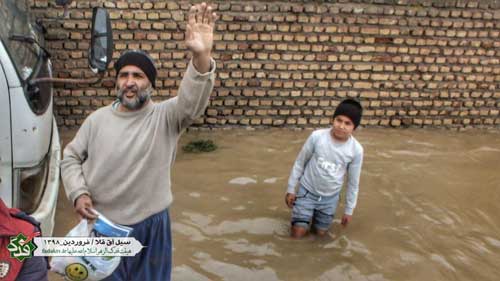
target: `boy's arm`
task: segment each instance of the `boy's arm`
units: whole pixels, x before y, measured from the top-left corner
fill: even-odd
[[[90,129],[91,125],[89,120],[87,118],[80,128],[72,141],[65,147],[63,154],[63,159],[61,162],[61,175],[62,179],[68,199],[72,202],[74,207],[75,200],[81,195],[84,194],[90,195],[90,193],[83,173],[82,164],[87,159],[88,153],[88,142],[90,134]]]
[[[289,178],[288,183],[287,193],[295,194],[295,189],[299,181],[302,176],[306,166],[308,162],[312,156],[314,151],[314,138],[312,133],[303,146],[294,164]]]
[[[356,155],[353,160],[349,165],[348,170],[348,178],[347,185],[346,200],[345,215],[352,216],[354,210],[356,206],[357,202],[359,187],[360,176],[362,167],[363,159],[363,149],[361,152]]]

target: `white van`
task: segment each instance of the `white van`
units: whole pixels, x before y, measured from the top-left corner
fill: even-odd
[[[51,82],[61,82],[65,83],[64,79],[52,79],[52,71],[49,52],[44,49],[43,27],[32,19],[29,10],[29,0],[0,0],[0,67],[0,196],[7,206],[21,209],[41,222],[42,234],[47,237],[52,235],[60,178],[61,146],[57,127],[53,113],[53,86]],[[100,53],[102,57],[90,59],[90,64],[101,72],[108,66],[111,49],[101,48],[109,46],[110,33],[95,31],[95,16],[93,21],[91,54]],[[105,28],[110,27],[107,11],[104,20]]]

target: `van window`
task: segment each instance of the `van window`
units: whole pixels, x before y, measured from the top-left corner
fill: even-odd
[[[31,20],[29,14],[29,4],[27,0],[0,0],[0,17],[3,21],[0,25],[0,37],[10,56],[14,63],[20,77],[24,81],[32,75],[38,59],[38,55],[40,51],[38,45],[13,40],[9,40],[9,36],[16,35],[29,36],[39,41],[38,35],[31,26]]]
[[[43,36],[40,36],[38,32],[34,30],[31,24],[32,21],[29,10],[29,0],[0,0],[0,18],[4,21],[0,25],[0,38],[10,57],[24,86],[25,91],[25,96],[32,111],[36,114],[43,114],[50,104],[52,96],[52,89],[51,84],[45,83],[41,83],[31,86],[26,82],[31,79],[41,77],[48,77],[50,74],[50,67],[47,61],[42,58],[40,48],[37,44],[30,42],[25,42],[18,40],[12,40],[11,36],[22,37],[28,37],[33,39],[41,44],[43,43]]]

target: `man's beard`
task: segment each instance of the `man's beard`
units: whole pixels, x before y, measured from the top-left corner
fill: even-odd
[[[151,85],[147,88],[142,90],[138,90],[138,89],[135,85],[134,87],[118,89],[117,92],[117,96],[121,104],[126,108],[130,110],[136,110],[141,108],[150,98],[151,94],[153,90]],[[133,99],[131,99],[125,98],[125,92],[127,92],[128,91],[132,91],[136,92],[136,94]]]

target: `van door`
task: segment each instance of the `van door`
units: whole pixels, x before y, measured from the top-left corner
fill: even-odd
[[[5,71],[1,62],[5,60],[0,60],[0,196],[6,205],[10,207],[12,206],[13,197],[12,170],[12,153],[11,130],[11,123],[9,89],[5,75]],[[3,48],[0,42],[0,48]],[[0,52],[0,54],[4,54],[4,52]]]

